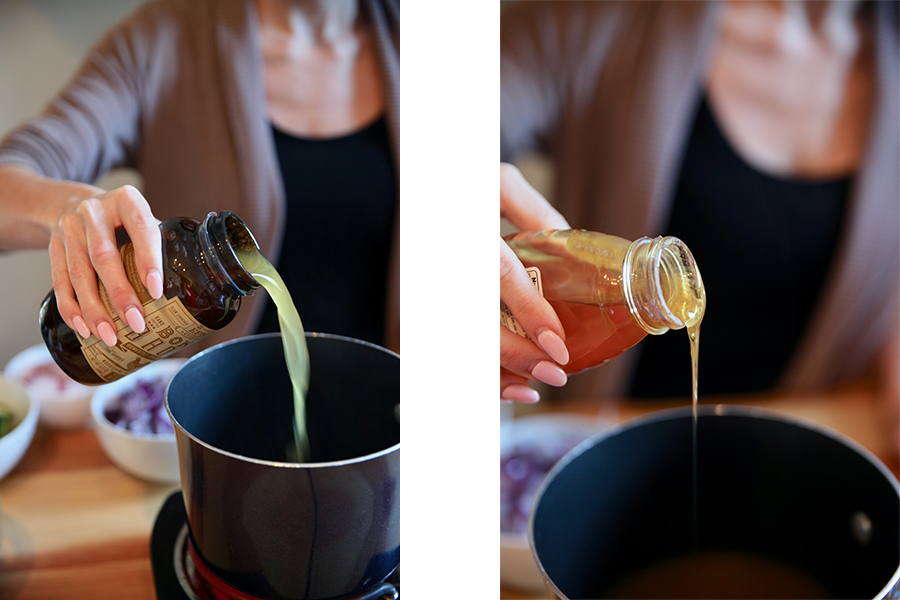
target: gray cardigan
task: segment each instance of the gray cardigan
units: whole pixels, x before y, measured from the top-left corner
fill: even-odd
[[[0,163],[21,163],[46,176],[92,183],[110,169],[124,165],[141,172],[144,193],[158,219],[182,216],[201,218],[209,211],[231,210],[243,218],[255,235],[265,256],[278,256],[284,232],[285,197],[267,116],[257,15],[252,0],[158,0],[145,5],[103,37],[91,51],[76,75],[42,114],[14,131],[0,145]],[[387,119],[397,174],[399,179],[399,0],[361,0],[362,11],[372,26],[387,96]],[[399,349],[399,213],[397,209],[387,299],[387,345]],[[235,322],[191,347],[191,352],[253,331],[264,305],[257,298],[245,298]]]
[[[681,156],[702,92],[704,69],[716,33],[718,2],[523,2],[501,12],[501,156],[505,161],[528,149],[548,153],[556,168],[554,203],[573,226],[618,235],[628,239],[659,234],[670,212]],[[898,16],[895,2],[879,2],[874,6],[877,92],[864,163],[852,186],[847,223],[837,251],[837,258],[803,337],[779,387],[811,390],[825,388],[864,375],[888,337],[900,327],[900,220],[898,93]],[[622,394],[638,351],[631,351],[592,371],[572,378],[558,396],[587,397]],[[764,325],[764,313],[736,325],[735,339],[740,340],[740,327]],[[710,306],[715,304],[714,291],[710,291]]]

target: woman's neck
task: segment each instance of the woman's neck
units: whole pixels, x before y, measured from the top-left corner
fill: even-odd
[[[377,55],[372,35],[355,0],[256,0],[259,19],[267,109],[271,121],[285,132],[306,137],[333,137],[355,131],[372,122],[384,109],[384,98]]]
[[[262,30],[273,36],[280,34],[285,40],[290,40],[290,47],[300,50],[303,46],[338,44],[343,39],[352,34],[357,23],[359,13],[357,0],[255,0]]]
[[[786,175],[820,177],[845,175],[854,171],[862,157],[873,90],[873,56],[867,24],[858,11],[858,1],[833,1],[823,2],[764,2],[730,1],[723,8],[719,39],[708,74],[707,91],[718,122],[735,149],[750,163],[769,172]]]

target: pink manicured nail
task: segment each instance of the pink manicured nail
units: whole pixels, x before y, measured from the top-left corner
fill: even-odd
[[[116,345],[117,341],[116,332],[108,322],[102,321],[97,324],[98,334],[103,342],[108,346],[112,347]]]
[[[513,384],[506,387],[501,394],[501,399],[527,403],[535,403],[539,401],[540,397],[537,391],[525,385],[517,384]]]
[[[125,313],[126,321],[133,331],[137,333],[142,333],[145,328],[145,323],[142,313],[134,306],[130,306]]]
[[[159,299],[163,293],[163,281],[160,272],[154,269],[148,272],[146,280],[147,289],[152,298]]]
[[[75,329],[82,338],[86,338],[90,337],[91,333],[85,322],[81,316],[75,315],[73,318],[73,324]]]
[[[559,364],[564,365],[569,361],[569,356],[568,351],[562,339],[554,332],[550,330],[546,330],[538,335],[538,343],[545,352]]]
[[[549,385],[557,387],[563,386],[567,381],[567,376],[565,372],[556,365],[547,361],[540,361],[533,369],[531,373],[535,378]]]

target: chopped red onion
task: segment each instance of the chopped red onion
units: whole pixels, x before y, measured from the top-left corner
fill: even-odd
[[[69,388],[75,387],[79,385],[62,371],[62,370],[56,363],[51,361],[36,365],[26,370],[19,378],[25,385],[30,386],[37,384],[43,381],[48,381],[55,387],[55,391],[62,392]]]
[[[138,379],[131,389],[119,395],[109,402],[104,409],[104,416],[115,425],[135,432],[156,434],[163,433],[174,433],[174,428],[165,408],[164,399],[165,388],[168,381],[168,377],[158,377],[154,379]]]
[[[519,443],[514,445],[501,456],[500,471],[501,513],[501,531],[512,533],[525,533],[532,504],[536,493],[547,474],[560,459],[583,440],[584,436],[573,433],[571,435]]]

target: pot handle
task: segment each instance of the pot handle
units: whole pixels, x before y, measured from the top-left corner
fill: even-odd
[[[378,587],[367,592],[363,600],[399,600],[400,596],[399,591],[399,583],[397,586],[387,581],[386,581]]]

